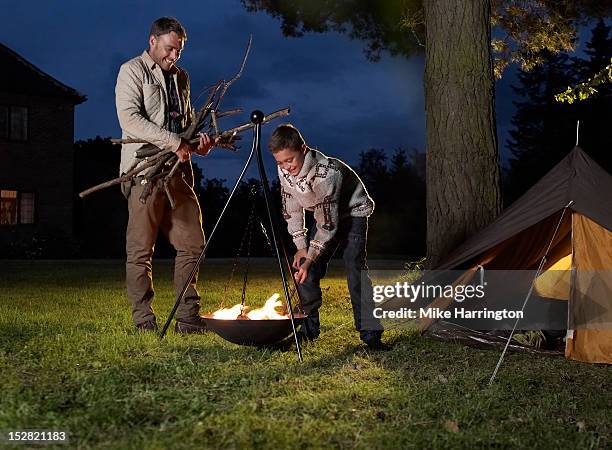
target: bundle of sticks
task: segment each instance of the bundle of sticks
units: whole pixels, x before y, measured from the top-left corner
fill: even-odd
[[[151,146],[135,151],[136,162],[130,167],[126,173],[116,178],[97,185],[80,192],[79,196],[83,198],[97,191],[126,182],[130,182],[140,177],[140,183],[146,186],[141,195],[140,201],[145,204],[156,181],[162,179],[165,192],[173,209],[174,207],[174,200],[168,186],[180,163],[176,154],[170,150],[164,150]],[[255,127],[253,122],[244,124],[218,133],[210,136],[217,142],[217,146],[235,151],[234,143],[239,134]],[[263,124],[280,117],[287,116],[290,112],[290,108],[284,108],[265,116]],[[143,143],[147,142],[135,139],[114,139],[110,141],[117,144],[130,143]],[[188,141],[193,144],[199,143],[199,138],[193,138]],[[144,176],[139,176],[146,172]]]
[[[199,140],[198,133],[205,132],[214,140],[216,146],[232,151],[238,150],[234,142],[240,139],[239,133],[246,131],[255,126],[250,122],[224,131],[220,131],[218,122],[220,118],[237,114],[243,112],[240,108],[227,111],[220,111],[220,104],[229,87],[242,75],[252,43],[252,36],[250,36],[246,50],[240,68],[234,77],[228,81],[221,80],[203,92],[210,91],[200,110],[192,114],[193,119],[188,129],[181,133],[181,137],[193,144],[197,144]],[[174,210],[175,204],[169,185],[171,179],[179,168],[180,160],[174,151],[161,149],[152,145],[147,145],[135,152],[136,161],[126,172],[119,177],[94,186],[79,193],[81,198],[108,187],[126,182],[132,183],[138,178],[139,182],[145,186],[139,200],[145,204],[150,195],[156,182],[161,179],[166,194],[170,204]],[[149,142],[135,138],[127,139],[110,139],[113,144],[145,144]],[[285,108],[267,115],[264,119],[264,123],[289,114],[289,108]]]

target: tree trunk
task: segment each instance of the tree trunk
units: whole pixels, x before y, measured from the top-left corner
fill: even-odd
[[[490,48],[490,0],[425,0],[426,40],[425,95],[427,136],[427,267],[435,268],[447,254],[468,237],[492,221],[499,213],[501,204],[499,167],[494,108],[494,81]]]

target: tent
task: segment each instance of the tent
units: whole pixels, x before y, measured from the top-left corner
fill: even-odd
[[[597,363],[612,363],[612,177],[589,157],[584,151],[577,146],[545,176],[505,211],[490,225],[469,239],[449,255],[436,270],[452,270],[456,275],[453,283],[466,283],[473,279],[479,270],[540,270],[534,284],[534,296],[528,300],[535,304],[543,299],[560,306],[564,313],[565,355],[568,359]],[[461,330],[448,321],[432,319],[420,319],[421,332],[440,336],[467,335],[475,341],[482,341],[477,330]],[[453,308],[453,298],[440,297],[429,303],[428,308]],[[519,310],[525,297],[518,297],[513,301]],[[495,302],[494,298],[484,297],[485,304]],[[540,267],[545,255],[545,263]]]

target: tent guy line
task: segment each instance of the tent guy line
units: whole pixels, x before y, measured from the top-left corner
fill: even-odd
[[[555,238],[558,232],[566,212],[575,202],[571,199],[563,209],[563,211],[550,240],[546,251],[541,259],[540,263],[531,284],[521,309],[521,313],[523,313],[529,299],[530,298],[537,279],[541,274],[543,267],[546,262],[548,253],[549,253]],[[495,368],[489,381],[488,386],[492,385],[498,372],[519,322],[522,318],[522,314],[517,317],[516,320]]]

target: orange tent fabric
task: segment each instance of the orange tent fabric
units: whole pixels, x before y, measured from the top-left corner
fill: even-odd
[[[612,233],[583,215],[575,213],[572,218],[573,228],[574,273],[572,291],[569,308],[569,327],[565,353],[566,357],[584,362],[601,363],[612,363],[612,276]]]

